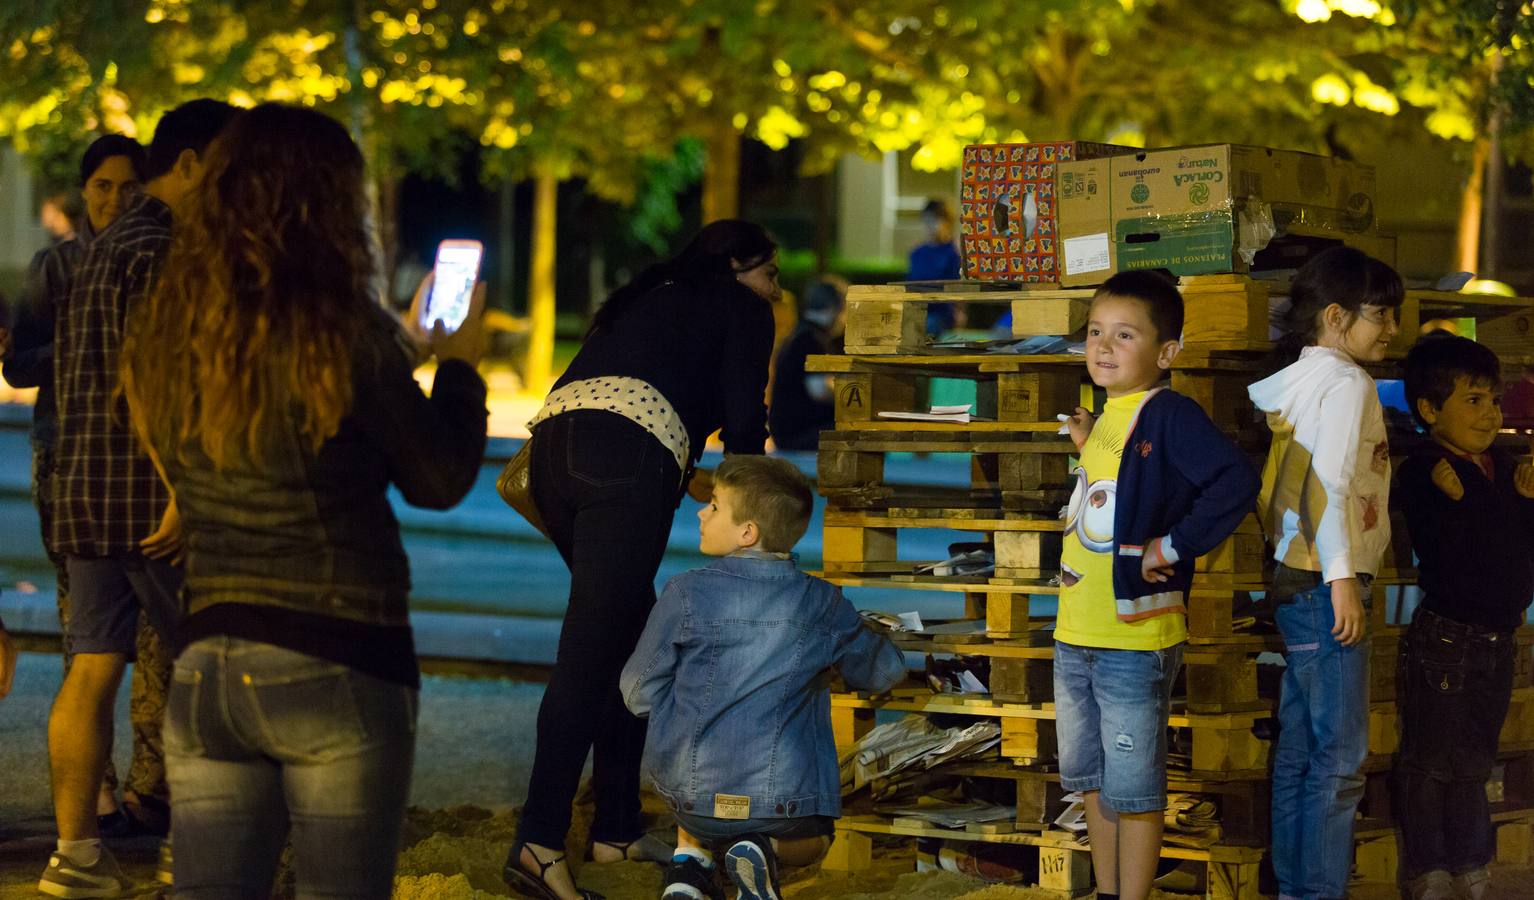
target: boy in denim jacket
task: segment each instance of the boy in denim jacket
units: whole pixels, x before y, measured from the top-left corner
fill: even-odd
[[[778,898],[777,859],[791,865],[809,865],[824,853],[841,807],[838,757],[832,738],[826,671],[835,667],[851,688],[881,693],[905,677],[903,656],[887,638],[871,631],[835,585],[797,571],[790,549],[805,532],[814,506],[809,480],[786,460],[744,455],[727,457],[716,471],[711,502],[699,512],[702,552],[720,559],[669,580],[619,681],[628,709],[650,719],[645,769],[679,820],[678,845],[661,896],[670,900],[718,898],[712,848],[725,847],[724,868],[743,898]]]
[[[1089,375],[1108,397],[1099,418],[1079,407],[1066,426],[1080,453],[1062,546],[1060,597],[1055,631],[1054,684],[1061,787],[1082,792],[1100,900],[1147,897],[1157,870],[1166,800],[1166,735],[1171,694],[1186,639],[1186,597],[1193,578],[1194,561],[1225,539],[1251,509],[1260,484],[1249,463],[1192,399],[1159,386],[1179,349],[1185,311],[1177,287],[1159,274],[1133,270],[1112,276],[1096,293],[1090,310],[1085,354]]]
[[[1416,553],[1423,599],[1414,614],[1404,642],[1399,679],[1402,738],[1397,770],[1397,820],[1402,824],[1402,876],[1412,900],[1480,899],[1488,889],[1487,867],[1497,848],[1485,787],[1496,760],[1500,734],[1510,703],[1517,650],[1515,632],[1524,621],[1534,584],[1534,469],[1493,443],[1504,419],[1500,407],[1501,365],[1489,348],[1462,337],[1428,336],[1413,346],[1405,361],[1405,387],[1411,411],[1433,440],[1412,452],[1400,468],[1397,492]]]

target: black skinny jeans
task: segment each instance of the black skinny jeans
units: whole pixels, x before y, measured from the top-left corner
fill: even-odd
[[[1495,839],[1485,788],[1496,758],[1500,732],[1509,707],[1516,645],[1513,632],[1500,633],[1457,622],[1419,607],[1408,631],[1398,679],[1402,696],[1402,741],[1396,776],[1396,818],[1402,829],[1404,874],[1409,879],[1436,869],[1458,874],[1489,864],[1495,853]]]
[[[550,848],[563,848],[580,777],[589,751],[593,753],[594,818],[591,839],[623,843],[641,836],[639,786],[646,722],[627,712],[618,688],[619,674],[636,644],[656,599],[654,583],[681,494],[681,475],[673,455],[653,436],[624,417],[603,411],[576,410],[546,420],[533,430],[530,486],[543,521],[571,572],[571,589],[553,673],[539,710],[536,755],[518,836],[523,840]]]

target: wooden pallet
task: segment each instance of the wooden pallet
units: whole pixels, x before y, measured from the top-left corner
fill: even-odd
[[[918,825],[878,816],[844,816],[836,822],[836,840],[822,867],[832,871],[860,871],[872,864],[872,835],[894,835],[1038,847],[1040,879],[1037,888],[1061,898],[1080,897],[1090,893],[1092,887],[1090,850],[1061,831],[988,834]],[[1168,846],[1162,846],[1162,858],[1199,861],[1209,865],[1209,889],[1205,896],[1222,900],[1258,900],[1257,889],[1257,870],[1263,852],[1256,848],[1218,845],[1205,849]]]

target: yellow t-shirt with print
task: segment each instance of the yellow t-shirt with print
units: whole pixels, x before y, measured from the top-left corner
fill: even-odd
[[[1186,616],[1174,612],[1130,623],[1118,620],[1113,585],[1113,531],[1116,503],[1116,481],[1128,430],[1147,391],[1128,395],[1109,399],[1079,455],[1079,464],[1074,473],[1075,484],[1069,508],[1061,556],[1061,589],[1055,634],[1056,639],[1079,646],[1134,650],[1160,650],[1186,640]]]

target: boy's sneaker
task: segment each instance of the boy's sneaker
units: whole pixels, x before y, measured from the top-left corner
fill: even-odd
[[[697,858],[690,856],[673,857],[665,873],[661,900],[723,900],[724,895],[716,880],[716,870],[713,866],[705,867]]]
[[[1455,895],[1453,882],[1448,872],[1443,870],[1432,870],[1410,880],[1406,885],[1408,900],[1453,900]]]
[[[725,871],[739,889],[739,900],[781,900],[778,882],[776,858],[768,838],[757,835],[750,835],[739,840],[726,851],[723,864]]]
[[[114,898],[131,896],[136,892],[133,884],[123,873],[111,853],[103,846],[99,859],[92,866],[84,866],[56,851],[51,854],[49,862],[38,884],[38,889],[41,893],[60,898]]]
[[[1482,900],[1487,894],[1489,887],[1489,872],[1484,866],[1452,876],[1453,895],[1460,900]]]

